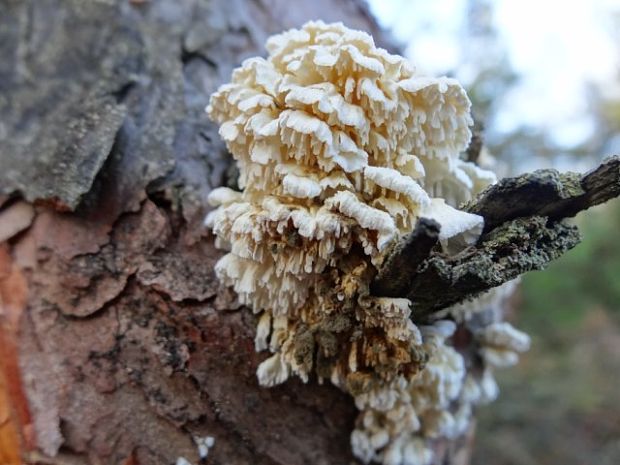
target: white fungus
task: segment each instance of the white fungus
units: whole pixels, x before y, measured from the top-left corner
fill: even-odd
[[[433,456],[426,439],[457,436],[466,430],[473,406],[493,396],[493,387],[484,376],[480,380],[467,376],[462,356],[448,344],[456,325],[447,319],[419,329],[410,320],[410,303],[407,299],[370,296],[369,285],[390,246],[412,231],[419,217],[433,218],[441,225],[440,241],[446,253],[453,253],[476,241],[483,228],[483,218],[457,209],[495,179],[493,174],[459,158],[470,140],[470,102],[457,80],[422,76],[403,58],[376,47],[369,34],[319,21],[273,36],[267,42],[268,58],[250,58],[233,72],[231,83],[223,85],[211,97],[206,113],[220,125],[220,134],[238,164],[240,193],[224,187],[213,190],[208,200],[215,209],[204,220],[216,236],[216,246],[228,251],[214,268],[220,281],[236,290],[240,301],[259,315],[255,344],[256,351],[268,350],[273,354],[260,364],[256,373],[261,386],[275,386],[294,374],[306,382],[314,373],[321,382],[324,378],[352,394],[361,413],[350,441],[355,454],[363,462],[378,461],[386,465],[427,464]],[[525,343],[506,327],[479,334],[483,357],[492,358],[492,351],[523,349]]]
[[[481,346],[479,352],[488,366],[493,367],[507,367],[515,365],[518,362],[519,354],[528,350],[530,346],[530,339],[528,335],[516,329],[507,322],[496,322],[485,327],[478,332],[477,338]]]
[[[207,436],[203,437],[194,437],[194,441],[197,447],[199,457],[202,461],[208,457],[209,450],[213,447],[215,443],[215,439],[211,436]]]

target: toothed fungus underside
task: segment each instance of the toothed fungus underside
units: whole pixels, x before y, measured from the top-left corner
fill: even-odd
[[[295,374],[305,381],[313,374],[321,381],[326,379],[353,395],[361,413],[351,440],[354,454],[364,462],[377,461],[387,464],[427,464],[432,456],[426,440],[439,437],[453,437],[465,432],[473,405],[493,399],[498,391],[489,369],[476,378],[466,372],[462,356],[448,344],[456,326],[447,319],[419,329],[412,321],[409,299],[371,296],[369,287],[390,246],[412,231],[419,217],[435,219],[441,226],[440,242],[448,254],[476,241],[483,227],[483,218],[455,208],[495,180],[495,175],[459,158],[470,140],[470,101],[457,80],[422,76],[404,59],[375,46],[369,34],[318,21],[274,36],[267,40],[268,58],[250,58],[233,72],[232,80],[212,95],[206,113],[220,125],[220,134],[238,164],[240,193],[224,187],[213,190],[208,199],[215,208],[205,220],[216,236],[216,245],[228,251],[215,266],[219,281],[234,288],[241,302],[259,315],[255,343],[257,351],[269,350],[273,355],[258,366],[259,384],[273,387]],[[528,337],[502,322],[477,332],[482,358],[490,367],[512,364],[517,352],[527,349]]]

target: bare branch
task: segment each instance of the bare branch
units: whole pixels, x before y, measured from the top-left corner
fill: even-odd
[[[561,220],[574,216],[581,211],[620,195],[620,156],[615,156],[606,160],[595,169],[584,175],[573,173],[559,173],[555,170],[540,170],[516,177],[503,179],[480,194],[477,199],[464,207],[466,211],[484,216],[486,228],[477,244],[451,256],[443,253],[437,243],[438,228],[429,226],[429,220],[421,219],[414,231],[396,246],[375,279],[371,290],[377,295],[408,297],[412,302],[414,320],[423,320],[433,313],[511,280],[528,271],[539,270],[580,242],[578,229]]]
[[[467,211],[483,216],[485,220],[485,232],[491,231],[502,223],[516,218],[534,216],[544,216],[554,220],[572,217],[582,211],[620,195],[620,156],[615,156],[607,159],[595,169],[584,175],[570,172],[561,174],[552,169],[539,170],[516,177],[503,179],[480,194],[477,199],[465,207]]]
[[[469,298],[513,279],[526,272],[543,269],[547,264],[578,244],[580,240],[579,232],[576,227],[562,222],[548,223],[546,217],[531,217],[513,220],[503,224],[485,236],[482,242],[453,256],[448,256],[435,251],[418,268],[412,279],[406,297],[412,301],[413,316],[416,320],[425,319],[428,315]]]

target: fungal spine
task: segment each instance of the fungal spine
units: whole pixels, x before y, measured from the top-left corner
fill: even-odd
[[[361,459],[389,464],[427,463],[432,455],[424,439],[460,434],[467,424],[471,405],[483,397],[483,382],[467,376],[461,355],[447,344],[456,327],[448,320],[421,328],[413,324],[409,300],[370,295],[369,287],[390,246],[412,230],[420,217],[435,219],[441,226],[440,240],[447,253],[475,242],[483,227],[483,218],[455,208],[494,180],[494,175],[458,158],[470,140],[470,103],[462,87],[454,79],[423,77],[404,59],[375,46],[369,34],[318,21],[271,37],[267,42],[268,58],[249,58],[232,74],[232,80],[212,95],[206,113],[220,125],[220,134],[238,164],[240,193],[224,187],[212,190],[208,200],[214,208],[205,221],[216,235],[216,245],[228,251],[216,265],[216,274],[223,284],[234,287],[241,302],[258,314],[255,348],[273,353],[256,370],[260,385],[273,386],[294,375],[306,381],[312,376],[329,381],[353,395],[362,413],[352,437],[353,452]],[[524,339],[512,345],[499,333],[508,331],[502,326],[482,333],[479,340],[492,345],[484,357],[506,358],[505,351],[524,349]]]

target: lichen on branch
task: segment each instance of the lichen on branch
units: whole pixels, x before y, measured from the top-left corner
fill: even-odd
[[[424,244],[417,236],[417,229],[396,245],[372,284],[375,295],[405,295],[411,300],[416,322],[431,318],[433,314],[455,304],[471,298],[511,280],[528,271],[540,270],[579,243],[580,237],[576,227],[564,221],[581,211],[620,195],[620,156],[614,156],[607,159],[595,169],[583,175],[575,173],[560,173],[553,169],[540,170],[512,178],[505,178],[488,188],[464,206],[465,210],[482,216],[485,222],[484,231],[477,243],[456,255],[446,255],[437,247],[420,247]],[[406,262],[410,258],[410,266],[399,266],[398,276],[391,276],[393,264]],[[416,254],[406,248],[407,244],[415,244]],[[426,220],[420,219],[420,225]]]

